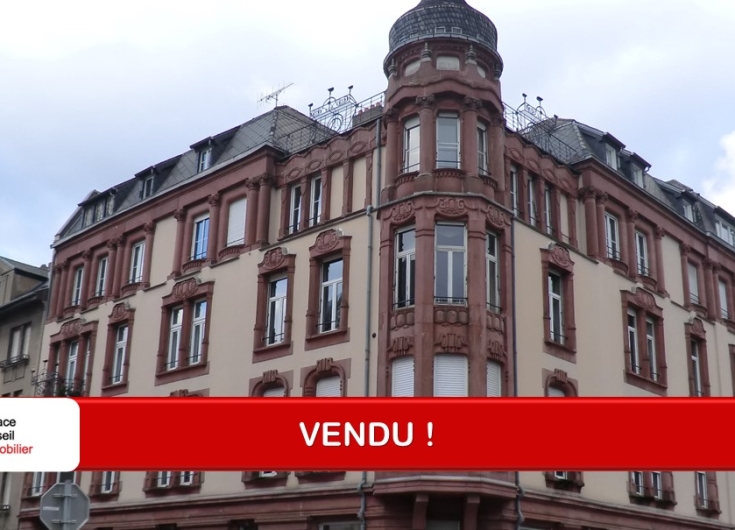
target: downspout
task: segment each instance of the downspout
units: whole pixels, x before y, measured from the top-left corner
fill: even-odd
[[[513,362],[513,396],[518,398],[518,366],[517,361],[518,357],[517,340],[517,320],[516,297],[516,263],[515,240],[515,220],[512,218],[511,227],[511,279],[512,329],[513,350],[512,354]],[[516,525],[516,530],[521,530],[524,520],[521,508],[521,502],[524,496],[525,492],[520,483],[520,472],[515,471],[515,484],[517,489],[517,493],[515,501],[515,507],[517,516]]]
[[[370,397],[370,364],[372,312],[373,254],[374,224],[373,214],[375,210],[374,205],[370,203],[365,210],[368,217],[367,277],[366,301],[365,352],[364,381],[364,397]],[[376,122],[376,138],[375,142],[377,153],[375,168],[374,183],[375,193],[374,204],[379,205],[380,199],[380,190],[382,170],[382,161],[381,134],[382,118],[379,116]],[[361,530],[366,530],[367,525],[365,516],[367,499],[364,489],[367,484],[367,471],[363,471],[361,480],[358,486],[358,492],[362,498],[358,515]]]

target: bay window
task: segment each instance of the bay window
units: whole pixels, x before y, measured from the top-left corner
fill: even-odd
[[[413,306],[415,302],[415,229],[400,230],[396,235],[395,252],[395,281],[394,285],[395,299],[395,306],[398,308]]]
[[[466,231],[464,225],[444,224],[437,224],[435,239],[435,302],[439,304],[455,304],[464,305],[466,301]]]
[[[417,171],[419,169],[420,157],[420,123],[418,117],[414,117],[407,120],[404,125],[403,156],[403,172]]]
[[[440,113],[437,118],[437,135],[436,158],[436,168],[460,168],[460,124],[458,115],[450,113]]]

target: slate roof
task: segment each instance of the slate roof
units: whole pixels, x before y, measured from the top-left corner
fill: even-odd
[[[573,165],[587,159],[593,158],[606,165],[606,143],[619,148],[619,167],[616,172],[621,178],[634,182],[633,167],[637,165],[643,172],[643,191],[706,234],[716,237],[718,241],[732,248],[733,244],[718,237],[716,225],[718,218],[735,228],[735,216],[709,201],[689,187],[675,180],[664,181],[649,174],[650,164],[639,155],[626,149],[625,145],[611,134],[571,119],[549,118],[517,132],[527,140],[563,163]],[[692,206],[694,221],[687,219],[684,213],[685,202]]]
[[[495,26],[487,16],[468,5],[465,0],[422,0],[418,5],[401,16],[393,25],[389,34],[389,44],[390,52],[407,43],[428,38],[460,38],[481,44],[493,51],[497,51],[497,31]]]
[[[0,257],[0,261],[4,262],[8,267],[25,274],[37,277],[40,279],[47,279],[49,276],[49,270],[27,264],[4,257]]]
[[[132,177],[103,192],[93,191],[82,202],[57,236],[57,242],[75,234],[83,229],[85,209],[110,196],[114,197],[112,216],[150,199],[142,197],[145,177],[154,176],[154,197],[183,183],[207,174],[209,170],[198,172],[198,149],[209,145],[213,149],[210,169],[267,146],[276,149],[285,158],[334,136],[338,133],[288,106],[280,106],[243,124],[211,137],[203,139],[191,145],[188,151],[142,170]]]

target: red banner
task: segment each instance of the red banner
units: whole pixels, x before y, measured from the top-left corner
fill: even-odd
[[[484,470],[507,471],[590,470],[735,470],[730,421],[735,415],[735,398],[569,398],[565,399],[529,398],[448,398],[432,399],[410,398],[389,399],[377,398],[78,398],[81,411],[81,458],[79,470],[325,471]],[[631,447],[656,447],[650,451],[631,450]],[[707,451],[694,450],[705,440]]]

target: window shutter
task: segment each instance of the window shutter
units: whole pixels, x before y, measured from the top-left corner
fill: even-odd
[[[392,366],[392,378],[391,397],[414,397],[414,357],[410,356],[404,356],[393,359]]]
[[[285,388],[283,387],[274,387],[276,388],[271,388],[266,390],[263,394],[263,397],[285,397]]]
[[[316,397],[342,397],[342,382],[341,377],[337,376],[333,376],[318,380],[316,387]]]
[[[706,476],[707,480],[707,497],[710,508],[714,510],[719,510],[719,505],[718,490],[716,476],[716,472],[708,472]]]
[[[549,387],[547,392],[547,396],[550,397],[566,397],[566,394],[560,389],[553,387]]]
[[[434,397],[468,397],[468,360],[464,355],[442,354],[437,354],[434,359]]]
[[[244,198],[231,203],[229,209],[229,213],[227,235],[227,246],[244,243],[246,207],[246,199]]]
[[[487,397],[502,397],[502,367],[500,363],[493,361],[487,361]]]

